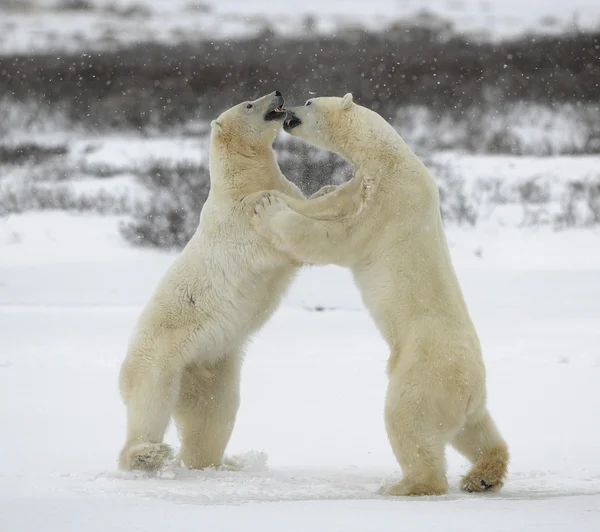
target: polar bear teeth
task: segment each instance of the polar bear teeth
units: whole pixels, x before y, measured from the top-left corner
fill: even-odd
[[[277,107],[273,110],[277,113],[283,113],[284,111],[281,107]]]

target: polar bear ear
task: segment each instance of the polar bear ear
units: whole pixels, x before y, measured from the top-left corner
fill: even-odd
[[[222,124],[216,120],[212,120],[210,124],[212,129],[214,129],[216,132],[221,133],[223,129]]]
[[[342,108],[345,109],[351,108],[350,107],[353,102],[353,97],[351,93],[347,93],[342,99]]]

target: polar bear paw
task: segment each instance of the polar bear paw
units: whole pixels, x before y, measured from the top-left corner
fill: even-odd
[[[275,212],[284,209],[287,207],[278,197],[274,192],[264,192],[256,201],[253,207],[253,213],[255,217],[262,218]]]
[[[382,486],[376,494],[386,496],[425,496],[442,495],[448,492],[448,483],[446,478],[439,478],[428,482],[420,481],[414,481],[404,478],[397,483],[389,484]]]
[[[507,473],[508,459],[508,452],[505,446],[492,451],[481,457],[470,471],[462,478],[461,485],[461,489],[468,492],[498,491],[503,487],[505,478]]]
[[[503,486],[503,480],[493,480],[482,478],[478,475],[474,475],[468,474],[462,478],[461,485],[461,490],[471,493],[489,491],[499,491]]]
[[[152,443],[146,442],[125,447],[121,453],[119,462],[120,468],[128,470],[137,470],[149,472],[155,472],[159,470],[169,461],[173,460],[173,453],[169,445],[162,443]]]

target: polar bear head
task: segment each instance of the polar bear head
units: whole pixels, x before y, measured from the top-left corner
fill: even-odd
[[[243,102],[225,111],[215,120],[211,121],[211,143],[216,143],[222,146],[226,146],[229,153],[236,152],[246,155],[251,155],[261,151],[266,147],[270,147],[282,125],[285,115],[283,108],[284,100],[279,90],[255,100]]]
[[[348,93],[343,97],[320,97],[310,99],[302,106],[287,109],[284,125],[285,131],[314,145],[346,156],[344,149],[345,140],[355,131],[360,119],[361,110],[366,109],[354,104],[352,94]]]

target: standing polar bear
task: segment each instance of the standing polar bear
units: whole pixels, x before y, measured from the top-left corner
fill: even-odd
[[[127,437],[118,462],[123,469],[158,470],[171,455],[171,450],[162,440],[171,416],[175,419],[181,442],[180,460],[190,469],[222,465],[225,449],[233,429],[239,403],[240,370],[245,343],[272,315],[302,262],[274,247],[269,240],[257,233],[251,224],[254,205],[264,191],[272,189],[299,200],[305,200],[300,190],[283,176],[278,166],[271,146],[285,118],[282,95],[278,91],[254,101],[241,103],[225,112],[211,124],[210,163],[211,191],[202,210],[198,230],[161,280],[139,318],[120,372],[120,391],[127,408]],[[342,214],[351,216],[362,206],[360,193],[350,190],[346,202],[339,203]],[[309,215],[321,216],[318,202],[306,211]],[[329,215],[335,210],[326,205],[324,214]]]
[[[295,207],[296,203],[278,192],[266,193],[257,203],[255,224],[258,230],[271,237],[274,244],[300,261],[318,264],[333,263],[351,268],[363,299],[391,351],[387,367],[389,381],[385,405],[385,424],[391,446],[403,472],[401,482],[381,488],[380,493],[386,495],[432,495],[446,493],[448,488],[445,467],[445,445],[450,443],[474,464],[461,483],[465,491],[499,490],[507,473],[508,450],[486,407],[485,371],[479,340],[465,303],[450,257],[441,220],[437,187],[426,168],[395,131],[379,114],[353,103],[351,93],[342,98],[324,97],[308,100],[304,106],[288,110],[284,130],[312,144],[335,152],[353,163],[357,172],[352,180],[338,187],[325,187],[320,198],[305,203],[327,202],[333,210],[348,188],[356,188],[361,175],[368,175],[375,180],[370,186],[373,197],[361,213],[344,221],[310,219]]]

